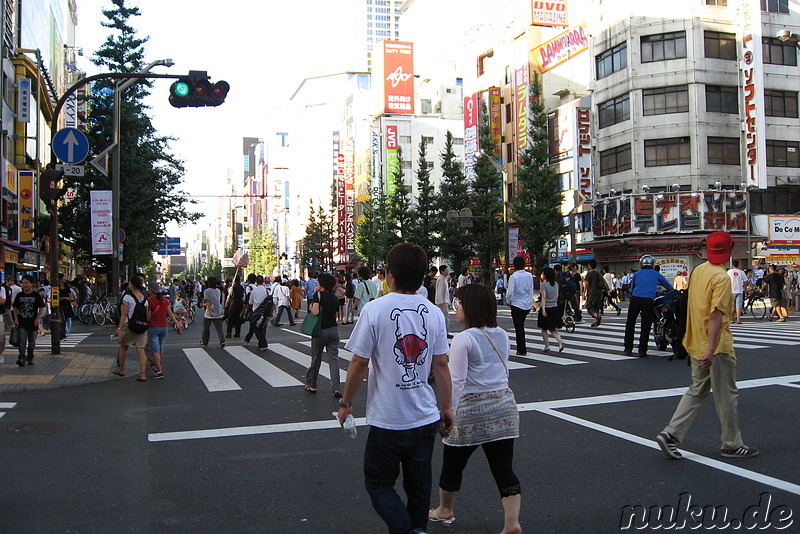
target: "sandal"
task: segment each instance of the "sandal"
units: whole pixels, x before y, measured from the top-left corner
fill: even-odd
[[[140,382],[148,381],[146,377],[139,376],[136,380]]]
[[[111,373],[113,374],[122,377],[126,376],[124,375],[126,374],[122,371],[120,370],[116,370]]]
[[[312,388],[309,386],[305,386],[304,390],[310,393],[315,394],[316,394],[317,391],[316,388]]]
[[[447,525],[451,524],[455,522],[455,518],[454,514],[450,519],[439,518],[436,512],[436,509],[429,509],[429,521],[436,522],[440,522]]]

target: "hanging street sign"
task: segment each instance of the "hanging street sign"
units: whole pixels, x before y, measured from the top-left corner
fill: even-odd
[[[81,162],[88,156],[89,148],[88,140],[83,132],[75,128],[63,128],[54,135],[52,141],[52,149],[58,159],[69,165],[73,165]]]
[[[84,165],[72,165],[56,164],[56,169],[63,171],[65,176],[73,176],[80,177],[84,176]]]

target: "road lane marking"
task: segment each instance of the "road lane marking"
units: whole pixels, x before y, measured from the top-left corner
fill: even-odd
[[[226,351],[273,387],[279,387],[302,386],[303,383],[244,347],[240,346],[231,346],[224,349]]]
[[[241,388],[219,365],[204,349],[196,348],[188,348],[183,350],[198,375],[205,385],[209,392],[242,390]]]
[[[17,403],[13,402],[0,402],[0,409],[10,409],[15,407]]]
[[[337,420],[331,419],[330,420],[314,421],[242,427],[234,427],[203,430],[154,433],[148,435],[148,442],[160,442],[229,437],[270,434],[301,431],[330,429],[341,428]],[[367,420],[363,417],[354,419],[357,426],[365,426]]]
[[[521,355],[513,354],[508,355],[513,357],[559,365],[566,365],[585,364],[589,362],[554,356],[531,354]],[[530,368],[535,366],[526,366]]]
[[[308,368],[311,364],[311,356],[297,350],[278,344],[276,345],[272,345],[270,350],[306,368]],[[323,360],[320,366],[319,374],[330,380],[330,372],[327,363],[327,355],[323,349],[322,360]],[[346,380],[346,371],[340,368],[340,382],[344,383]]]

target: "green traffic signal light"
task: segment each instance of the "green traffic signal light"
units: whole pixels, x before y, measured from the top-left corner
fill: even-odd
[[[171,93],[179,97],[186,97],[189,93],[189,87],[187,83],[180,81],[174,83],[171,89]]]
[[[169,103],[174,107],[194,107],[217,106],[223,103],[230,89],[229,83],[223,81],[219,81],[213,84],[208,81],[208,77],[205,71],[190,71],[188,76],[184,76],[172,84],[170,88]]]

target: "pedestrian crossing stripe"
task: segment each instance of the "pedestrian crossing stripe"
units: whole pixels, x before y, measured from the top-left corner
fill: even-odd
[[[9,410],[15,407],[17,403],[13,402],[0,402],[0,410]],[[5,415],[5,411],[0,411],[0,418],[1,418]]]
[[[241,388],[219,365],[205,350],[197,348],[182,349],[184,353],[205,385],[209,392],[241,390]]]
[[[300,381],[280,369],[252,352],[245,347],[241,346],[229,346],[224,349],[227,352],[247,367],[266,382],[274,387],[280,387],[299,386],[303,385]]]
[[[78,333],[70,334],[68,338],[60,341],[60,348],[73,348],[93,334],[90,332],[85,332],[83,333]],[[34,353],[43,352],[49,353],[51,350],[50,335],[46,334],[45,336],[39,336],[37,339],[37,345]]]
[[[593,331],[605,331],[615,335],[621,339],[624,338],[625,325],[606,325],[602,324],[599,326],[590,330]],[[768,345],[754,345],[737,341],[735,332],[734,335],[734,349],[759,349],[768,348]],[[635,343],[638,343],[640,328],[637,326],[635,333]],[[652,335],[652,328],[651,330],[651,337]]]

